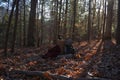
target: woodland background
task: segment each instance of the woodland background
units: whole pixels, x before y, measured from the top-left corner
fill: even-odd
[[[120,71],[118,67],[119,67],[120,43],[120,35],[119,37],[120,31],[120,0],[0,0],[0,53],[1,59],[0,64],[1,74],[2,74],[1,78],[7,78],[5,77],[11,78],[10,76],[14,77],[15,79],[15,75],[13,76],[11,69],[14,70],[18,69],[23,70],[29,70],[27,67],[30,65],[30,72],[32,68],[35,71],[43,70],[43,68],[41,64],[46,63],[45,67],[51,64],[54,66],[58,63],[60,70],[59,69],[55,71],[54,72],[58,71],[59,75],[63,72],[65,72],[63,66],[61,69],[61,61],[66,62],[66,63],[65,64],[71,64],[67,63],[71,61],[71,63],[72,64],[77,66],[83,64],[88,66],[83,68],[84,76],[84,78],[88,71],[90,71],[94,73],[99,77],[111,78],[117,80],[119,80],[119,73]],[[49,60],[47,65],[47,62],[46,64],[47,61],[41,58],[40,55],[41,54],[46,52],[48,48],[52,43],[56,43],[59,34],[62,35],[63,39],[66,39],[67,36],[70,36],[74,41],[74,46],[78,51],[76,57],[72,58],[68,59],[64,58],[64,56],[59,60],[55,60],[56,62],[55,63],[53,59],[49,64]],[[52,79],[50,75],[49,76],[47,72],[43,75],[47,78],[51,80]],[[77,69],[80,71],[73,74],[79,75],[77,78],[80,77],[80,73],[78,72],[82,72],[82,68]],[[68,71],[69,75],[66,73],[67,76],[74,77],[74,75]],[[19,74],[23,73],[25,78],[26,73],[23,71]],[[49,71],[50,70],[48,67],[44,69]],[[8,71],[10,74],[5,75]],[[100,61],[104,63],[96,63]],[[20,75],[16,75],[17,79]],[[77,70],[73,70],[72,72],[76,71]],[[63,71],[59,73],[62,69]],[[86,61],[85,63],[82,61]],[[101,66],[97,66],[98,64]],[[106,72],[102,72],[102,70],[104,71]],[[37,56],[34,58],[32,57]],[[75,67],[71,68],[74,69]],[[30,58],[30,60],[27,59]],[[22,64],[17,64],[20,63]],[[19,66],[21,65],[22,67]],[[34,77],[37,78],[39,77]]]

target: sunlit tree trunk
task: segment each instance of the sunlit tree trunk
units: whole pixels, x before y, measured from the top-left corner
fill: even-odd
[[[40,11],[41,7],[40,8],[41,2],[41,0],[39,0],[37,12],[37,24],[36,22],[37,26],[36,24],[37,28],[37,47],[41,46],[40,45],[40,26],[42,26],[38,23],[40,23],[40,18],[39,20],[40,15]]]
[[[102,35],[102,39],[103,41],[105,37],[105,33],[106,23],[106,9],[107,7],[106,0],[103,0],[104,3],[103,6],[104,4],[103,9],[104,9],[103,12],[103,23],[102,27],[103,25],[103,29],[102,32],[103,30]]]
[[[53,40],[53,23],[54,13],[53,9],[54,11],[53,5],[53,1],[50,1],[50,6],[51,4],[50,9],[50,26],[49,30],[50,30],[48,38],[49,38],[49,42],[50,44]],[[51,33],[51,34],[50,35],[50,33]]]

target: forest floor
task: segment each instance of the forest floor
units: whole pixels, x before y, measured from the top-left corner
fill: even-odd
[[[120,72],[119,66],[120,62],[119,63],[120,56],[119,51],[120,53],[120,47],[115,45],[113,42],[109,41],[102,42],[102,40],[94,40],[89,44],[86,42],[79,42],[81,43],[76,42],[73,44],[74,48],[76,48],[77,51],[76,54],[72,55],[70,54],[60,55],[56,58],[52,59],[45,59],[41,58],[42,55],[47,52],[48,46],[50,46],[49,44],[47,45],[42,46],[38,48],[26,48],[16,49],[16,52],[14,53],[9,53],[10,56],[6,57],[8,58],[3,58],[2,55],[2,49],[0,52],[0,80],[78,80],[76,79],[81,80],[120,80],[119,76]],[[117,57],[116,54],[119,54]]]

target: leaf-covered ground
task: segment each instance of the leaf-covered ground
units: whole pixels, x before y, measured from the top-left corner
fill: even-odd
[[[52,59],[45,59],[41,58],[42,55],[46,53],[48,48],[52,47],[54,45],[49,45],[49,44],[42,46],[38,48],[26,48],[16,49],[16,52],[14,53],[9,53],[9,55],[7,58],[3,58],[2,55],[2,49],[0,55],[0,79],[3,80],[58,80],[64,80],[68,79],[68,80],[83,78],[101,77],[101,80],[102,80],[102,78],[112,79],[116,78],[116,80],[120,80],[118,78],[119,70],[120,70],[118,67],[119,67],[119,57],[117,59],[116,56],[114,53],[118,54],[120,50],[119,47],[114,46],[114,44],[113,43],[108,41],[103,43],[102,40],[95,40],[90,43],[84,42],[77,43],[76,41],[74,44],[73,44],[76,49],[76,54],[74,55],[69,54],[69,53],[64,55],[60,55],[56,58]],[[111,73],[112,71],[113,73],[108,75],[108,73]],[[112,69],[107,69],[110,67]],[[115,75],[117,77],[114,77]],[[117,64],[112,64],[115,63]],[[104,72],[105,70],[105,74]],[[112,70],[113,69],[115,70]],[[114,76],[113,75],[114,73]]]

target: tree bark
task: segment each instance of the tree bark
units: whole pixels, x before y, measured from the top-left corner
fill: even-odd
[[[102,39],[103,41],[105,37],[105,33],[106,23],[106,9],[107,3],[106,5],[106,0],[103,0],[104,3],[103,10],[104,8],[103,13],[103,26],[102,24],[103,28]]]
[[[25,6],[26,4],[25,0],[23,0],[24,11],[24,15],[23,19],[24,23],[23,30],[23,46],[26,46],[26,10]]]
[[[17,25],[18,21],[18,17],[19,5],[19,0],[17,0],[16,5],[16,9],[15,13],[16,11],[15,16],[15,22],[14,27],[13,38],[11,50],[11,52],[14,52],[15,45],[16,37]]]
[[[55,6],[54,11],[55,9],[54,14],[54,26],[53,24],[54,28],[53,30],[54,32],[54,36],[53,43],[56,43],[58,38],[58,32],[59,32],[58,28],[59,30],[58,26],[59,28],[58,23],[58,0],[55,0],[55,2],[54,0]]]
[[[42,0],[41,4],[42,2],[41,11],[41,31],[40,44],[44,43],[43,42],[43,26],[44,18],[43,14],[44,4],[44,0]]]
[[[16,3],[17,0],[14,0],[13,3],[11,12],[9,18],[9,20],[6,32],[5,39],[4,54],[6,57],[7,55],[8,42],[9,32],[11,25],[13,14]]]
[[[101,22],[100,23],[101,19],[101,11],[100,13],[101,7],[101,0],[100,1],[100,5],[98,9],[97,20],[98,33],[97,36],[100,37],[101,37],[100,34],[101,36],[101,32],[102,28],[101,30],[102,27],[100,26]],[[99,39],[100,39],[100,38],[99,37]]]
[[[36,24],[37,28],[37,41],[36,39],[37,43],[37,47],[41,46],[40,45],[40,22],[39,15],[40,17],[40,12],[41,6],[40,8],[41,2],[41,0],[39,0],[38,6],[37,9],[37,26]]]
[[[117,22],[116,35],[116,44],[119,45],[120,45],[120,0],[118,0],[118,6],[117,17],[118,21]]]
[[[67,26],[67,18],[68,14],[67,16],[68,10],[68,0],[66,0],[66,4],[65,13],[65,20],[63,28],[64,26],[63,34],[65,35],[62,37],[66,38],[67,28],[66,24]]]
[[[73,10],[73,24],[72,28],[73,26],[72,33],[72,38],[74,41],[75,37],[75,29],[76,25],[75,27],[76,19],[76,12],[77,0],[74,0],[74,4],[72,5],[74,5],[73,8],[74,12]]]
[[[91,0],[89,0],[89,9],[88,22],[88,41],[90,44],[91,36]]]
[[[108,0],[108,4],[107,13],[107,18],[106,27],[105,36],[105,40],[108,39],[106,40],[111,40],[112,38],[112,26],[113,16],[113,12],[114,0]]]
[[[22,28],[23,28],[22,23],[22,6],[20,6],[20,10],[19,10],[20,12],[19,16],[20,14],[20,20],[19,18],[20,23],[18,24],[20,24],[19,29],[19,46],[22,47],[23,45],[23,41]]]
[[[60,0],[59,6],[59,10],[58,21],[58,33],[59,35],[62,31],[61,32],[62,29],[61,20],[62,16],[61,18],[62,5],[62,1],[64,0]]]
[[[35,34],[34,36],[35,32],[35,30],[36,24],[35,26],[36,16],[36,8],[37,0],[31,0],[31,7],[29,21],[28,32],[27,36],[28,34],[27,38],[28,36],[27,42],[27,46],[30,47],[34,47],[35,45]]]

